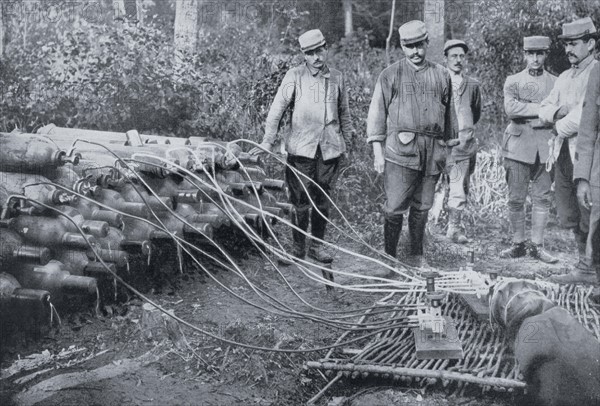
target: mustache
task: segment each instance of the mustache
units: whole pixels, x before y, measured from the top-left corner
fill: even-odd
[[[568,54],[567,52],[567,57],[578,57],[574,54],[569,52]]]

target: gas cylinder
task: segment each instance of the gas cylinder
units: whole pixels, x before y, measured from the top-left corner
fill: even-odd
[[[113,275],[101,263],[90,260],[85,250],[67,249],[63,249],[61,250],[57,250],[54,259],[64,264],[64,269],[71,273],[72,275],[87,276],[99,279],[107,278],[112,279]],[[106,264],[115,274],[117,271],[115,264],[105,261]]]
[[[89,277],[72,275],[64,269],[64,265],[60,262],[52,259],[48,264],[37,266],[26,266],[11,268],[11,272],[23,287],[33,289],[45,290],[49,292],[55,303],[63,301],[67,295],[87,296],[96,294],[97,288],[96,279]]]
[[[50,315],[49,309],[50,307],[50,292],[43,290],[22,288],[16,278],[10,274],[4,273],[0,273],[0,319],[11,319],[23,323],[26,317],[31,313],[38,316],[42,314]]]
[[[86,220],[80,212],[76,208],[68,206],[63,206],[63,207],[56,208],[71,218],[86,234],[90,234],[99,238],[107,236],[110,225],[106,221]],[[65,226],[69,231],[76,232],[78,231],[74,224],[68,219],[63,216],[58,216],[58,219],[62,221]]]
[[[144,218],[149,218],[150,214],[148,207],[143,203],[127,201],[124,198],[122,194],[116,191],[103,188],[95,198],[101,203],[105,205],[116,209],[127,214]]]
[[[24,244],[22,239],[18,234],[11,230],[6,228],[0,228],[0,269],[6,269],[9,265],[24,262],[29,262],[43,265],[49,262],[51,258],[51,253],[49,249],[44,247]]]
[[[72,247],[77,247],[87,249],[90,244],[97,244],[97,240],[92,235],[86,235],[85,237],[78,232],[71,232],[60,219],[56,218],[24,215],[5,220],[0,220],[0,227],[5,227],[15,231],[26,241],[32,243],[37,244],[51,248]]]
[[[77,164],[79,159],[79,155],[68,155],[66,151],[59,148],[49,140],[36,135],[28,134],[16,134],[0,133],[0,170],[10,172],[23,172],[36,174],[41,173],[50,168],[54,168],[69,163]]]
[[[32,174],[8,172],[0,172],[0,184],[4,188],[8,194],[24,195],[26,197],[50,206],[65,204],[69,204],[73,202],[77,199],[75,196],[48,184],[36,184],[51,181],[43,176]],[[40,208],[40,211],[45,211],[46,209],[31,202],[32,205]]]

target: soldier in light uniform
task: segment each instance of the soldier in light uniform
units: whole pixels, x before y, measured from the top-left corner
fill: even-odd
[[[291,130],[284,143],[288,154],[287,162],[289,166],[286,170],[286,181],[290,189],[291,201],[295,209],[293,224],[301,230],[306,232],[310,220],[312,237],[307,251],[305,233],[294,229],[292,233],[294,242],[292,254],[298,258],[303,258],[307,255],[319,262],[330,263],[335,259],[325,251],[322,243],[324,239],[329,211],[329,203],[328,196],[335,185],[340,169],[343,156],[351,142],[353,132],[350,115],[348,97],[343,73],[327,66],[328,50],[326,41],[321,31],[317,29],[305,32],[298,39],[306,63],[290,69],[286,74],[278,90],[266,120],[264,137],[260,148],[255,148],[249,152],[256,155],[271,149],[276,140],[281,119],[288,108],[292,109]],[[290,166],[310,179],[296,175]]]
[[[444,52],[447,68],[451,78],[452,86],[453,104],[457,118],[460,144],[453,148],[447,159],[447,169],[449,181],[449,195],[448,199],[449,217],[447,236],[450,240],[456,243],[465,244],[468,240],[464,232],[461,219],[463,211],[466,206],[471,174],[473,173],[476,164],[477,142],[474,133],[474,127],[481,115],[481,95],[479,81],[464,74],[466,63],[466,56],[469,50],[467,44],[461,40],[453,39],[447,41],[444,46]]]
[[[559,37],[564,41],[565,51],[571,65],[571,68],[562,73],[557,80],[550,94],[540,104],[540,119],[546,123],[554,124],[556,135],[552,141],[551,159],[555,159],[554,176],[556,205],[560,222],[563,227],[573,230],[577,242],[580,260],[573,273],[554,278],[558,282],[570,283],[595,281],[595,275],[590,274],[583,264],[589,228],[589,210],[583,206],[579,206],[577,200],[577,192],[573,177],[573,165],[582,111],[582,105],[591,71],[598,62],[594,58],[593,51],[596,44],[596,29],[591,19],[587,17],[570,23],[563,24],[562,33]]]
[[[551,175],[546,169],[545,165],[549,155],[548,141],[552,138],[551,126],[541,123],[539,119],[540,103],[552,90],[556,77],[544,70],[544,63],[550,47],[550,38],[542,36],[532,36],[523,38],[524,57],[528,65],[524,70],[507,78],[504,87],[504,108],[511,122],[505,131],[502,148],[509,192],[508,204],[510,221],[513,235],[511,247],[501,252],[500,256],[504,258],[517,258],[529,255],[543,262],[556,263],[557,259],[544,250],[544,234],[552,198],[551,186],[552,182]],[[531,198],[533,203],[531,224],[531,240],[526,239],[525,226],[526,219],[525,204],[530,184],[532,185]]]
[[[577,196],[580,206],[586,210],[590,210],[589,229],[585,251],[585,255],[571,275],[573,279],[577,278],[581,281],[593,282],[594,273],[599,284],[600,282],[600,64],[595,64],[590,74],[582,110],[582,117],[580,123],[574,163],[574,180],[577,185]]]

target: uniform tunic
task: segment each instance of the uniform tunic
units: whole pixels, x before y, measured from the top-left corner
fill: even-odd
[[[441,66],[427,61],[421,66],[417,67],[406,59],[402,60],[383,70],[376,83],[367,118],[367,130],[368,142],[384,142],[386,162],[384,172],[385,189],[387,201],[384,210],[386,216],[393,217],[401,215],[411,207],[420,210],[428,210],[432,206],[435,185],[440,174],[444,169],[446,160],[446,141],[456,136],[451,99],[451,82],[448,72]]]
[[[317,147],[321,148],[323,160],[327,161],[340,156],[346,151],[346,142],[351,141],[351,124],[347,92],[342,72],[325,67],[320,70],[313,70],[308,65],[303,64],[288,71],[280,85],[266,120],[265,135],[263,141],[273,144],[277,136],[280,120],[288,107],[293,104],[291,126],[291,131],[285,140],[285,144],[288,154],[309,158],[315,158],[317,151]]]
[[[598,243],[600,231],[600,64],[596,64],[591,71],[586,94],[582,108],[582,118],[580,123],[574,167],[574,180],[582,179],[588,181],[590,185],[592,204],[589,223],[589,230],[586,248],[586,260],[590,266],[593,258],[597,258],[600,254],[600,247]]]
[[[563,143],[555,167],[555,196],[558,215],[563,227],[574,229],[581,234],[587,234],[589,226],[589,211],[583,207],[579,207],[576,196],[576,187],[573,181],[573,165],[583,101],[587,87],[589,77],[592,69],[598,62],[590,55],[578,64],[573,66],[561,74],[557,80],[552,91],[541,103],[539,116],[541,120],[547,123],[552,123],[558,110],[563,106],[568,107],[568,114],[563,118],[556,121],[555,127],[559,136],[569,140]]]

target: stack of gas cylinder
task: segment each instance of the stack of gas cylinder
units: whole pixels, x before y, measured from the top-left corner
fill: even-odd
[[[64,128],[49,125],[38,130],[37,134],[0,133],[0,202],[2,206],[0,221],[0,318],[25,312],[43,313],[51,305],[67,307],[75,303],[114,299],[115,274],[126,280],[149,279],[170,258],[181,258],[175,236],[197,247],[215,247],[219,235],[244,239],[249,234],[265,236],[265,223],[290,215],[292,206],[288,204],[284,181],[268,178],[258,159],[243,152],[239,146],[197,137],[181,138],[141,135],[134,131],[120,133]]]

